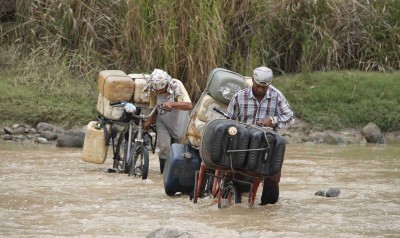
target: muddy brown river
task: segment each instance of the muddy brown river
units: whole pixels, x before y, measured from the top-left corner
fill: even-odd
[[[87,163],[81,159],[82,149],[70,148],[59,148],[47,145],[30,144],[0,143],[0,237],[144,237],[158,228],[172,228],[187,232],[196,237],[395,237],[400,237],[400,145],[355,145],[337,146],[294,144],[287,145],[280,187],[280,198],[277,204],[264,206],[243,204],[238,204],[226,209],[217,209],[216,200],[210,198],[200,199],[195,205],[186,194],[170,197],[165,194],[156,156],[151,155],[149,179],[144,181],[124,174],[111,174],[105,172],[112,166],[111,153],[105,163],[100,165]],[[314,195],[316,191],[340,187],[341,193],[339,197],[331,198]],[[256,204],[260,201],[261,189],[258,190]]]

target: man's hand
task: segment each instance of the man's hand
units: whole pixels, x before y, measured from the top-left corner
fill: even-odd
[[[143,129],[147,130],[151,125],[152,123],[153,122],[149,119],[147,119],[143,124]]]
[[[258,121],[257,120],[256,125],[264,127],[269,127],[273,128],[274,126],[270,117],[264,119],[260,121]]]
[[[163,108],[168,109],[172,109],[173,107],[173,102],[164,102],[162,105]]]

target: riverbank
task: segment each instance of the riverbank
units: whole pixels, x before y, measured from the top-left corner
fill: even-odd
[[[60,147],[83,147],[84,138],[85,136],[86,126],[76,126],[71,129],[65,129],[55,125],[42,122],[35,126],[27,124],[16,124],[0,127],[0,135],[2,138],[2,142],[9,143],[35,143],[53,145]],[[285,138],[287,144],[297,144],[301,143],[316,144],[344,145],[351,144],[362,144],[367,143],[366,139],[362,134],[360,129],[349,129],[337,131],[329,130],[324,130],[314,127],[298,118],[296,123],[288,129],[282,129],[277,132]],[[400,130],[382,134],[387,144],[400,144]]]
[[[361,143],[363,139],[360,134],[361,129],[370,122],[375,123],[385,135],[388,140],[397,139],[400,128],[400,89],[398,82],[400,72],[382,73],[370,72],[348,71],[336,72],[320,72],[292,75],[283,75],[275,77],[273,83],[285,96],[289,102],[297,121],[295,125],[286,131],[282,131],[290,143],[300,143],[304,142],[323,143]],[[91,85],[83,86],[75,80],[70,80],[73,75],[67,74],[60,76],[60,81],[69,80],[68,84],[61,83],[55,87],[45,86],[43,84],[20,81],[26,76],[10,70],[0,71],[0,125],[11,127],[16,124],[22,125],[27,124],[34,128],[39,122],[47,122],[65,130],[73,128],[81,128],[97,117],[96,105],[98,95],[96,79]],[[334,139],[338,137],[343,139]]]

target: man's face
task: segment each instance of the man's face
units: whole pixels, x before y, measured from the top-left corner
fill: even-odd
[[[156,93],[159,94],[166,94],[167,92],[167,86],[164,87],[160,89],[156,89]]]
[[[267,91],[268,87],[268,86],[257,84],[254,80],[253,78],[253,83],[252,90],[254,95],[256,96],[260,96],[260,97],[265,95]]]

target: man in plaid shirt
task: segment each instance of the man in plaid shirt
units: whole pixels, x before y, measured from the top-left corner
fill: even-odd
[[[294,123],[295,121],[294,115],[284,95],[277,89],[271,85],[273,76],[272,70],[264,66],[254,69],[252,82],[253,82],[252,86],[238,91],[232,98],[227,109],[228,114],[233,120],[237,120],[249,124],[254,124],[265,127],[270,127],[275,129],[280,128],[284,128]],[[279,197],[279,183],[281,175],[281,172],[276,173],[278,174],[266,178],[263,183],[263,191],[260,205],[273,204],[277,202]]]

